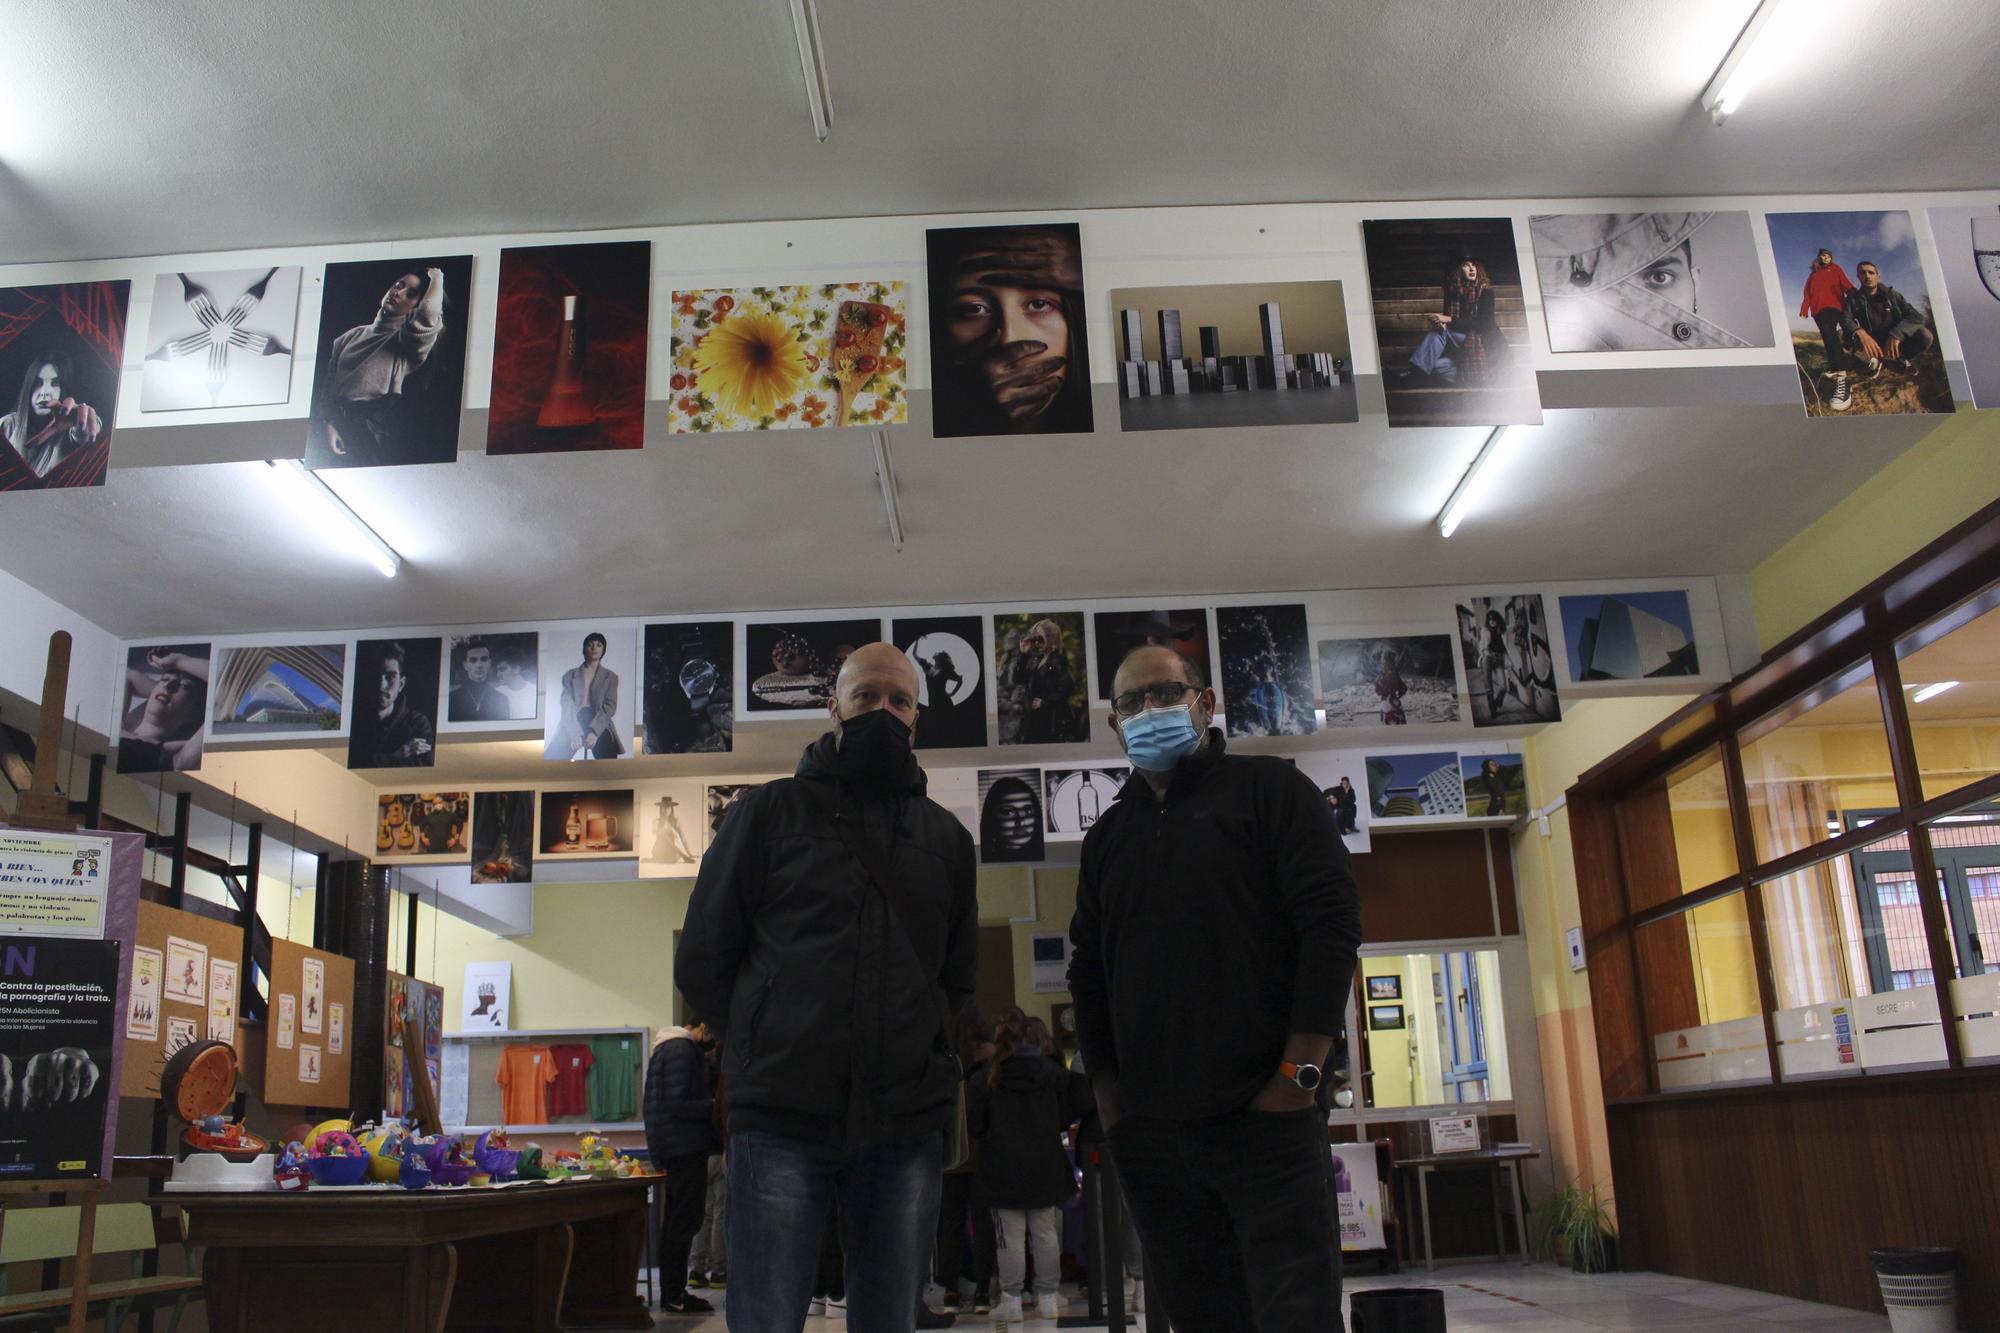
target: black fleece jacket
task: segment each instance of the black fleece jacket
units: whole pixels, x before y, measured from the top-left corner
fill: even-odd
[[[735,806],[703,858],[675,963],[676,983],[698,1012],[721,1030],[724,1093],[731,1133],[758,1130],[820,1142],[861,1144],[915,1139],[944,1127],[958,1088],[945,1021],[972,996],[977,950],[976,866],[971,836],[955,817],[925,796],[926,779],[913,758],[888,782],[850,770],[829,732],[805,751],[795,777],[762,785]],[[834,810],[880,847],[893,879],[886,899],[842,841]]]

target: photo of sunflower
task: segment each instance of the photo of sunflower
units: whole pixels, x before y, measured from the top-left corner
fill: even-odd
[[[853,283],[674,292],[670,387],[670,429],[678,433],[899,424],[907,420],[905,284]]]

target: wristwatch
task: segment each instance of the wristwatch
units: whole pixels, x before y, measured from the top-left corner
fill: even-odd
[[[1304,1091],[1312,1092],[1318,1088],[1322,1080],[1322,1071],[1320,1067],[1311,1063],[1299,1064],[1281,1061],[1277,1073],[1293,1082]]]

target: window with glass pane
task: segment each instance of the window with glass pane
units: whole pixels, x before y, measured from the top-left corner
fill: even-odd
[[[1358,1015],[1364,1057],[1361,1105],[1370,1108],[1457,1105],[1511,1100],[1512,1094],[1498,956],[1493,950],[1452,950],[1438,953],[1364,956],[1360,962],[1362,996]]]
[[[2000,610],[1992,605],[2000,599],[2000,589],[1991,589],[1897,644],[1903,690],[1925,798],[1937,797],[2000,772]]]
[[[1746,901],[1740,891],[1641,928],[1635,935],[1661,1087],[1666,1088],[1769,1078],[1769,1069]]]
[[[1848,812],[1894,808],[1898,802],[1890,761],[1890,751],[1873,669],[1864,662],[1744,730],[1740,744],[1755,851],[1760,864],[1824,841],[1854,826]]]
[[[1720,749],[1711,747],[1663,777],[1624,796],[1618,806],[1620,836],[1630,854],[1629,888],[1634,910],[1642,910],[1726,878],[1739,871]]]

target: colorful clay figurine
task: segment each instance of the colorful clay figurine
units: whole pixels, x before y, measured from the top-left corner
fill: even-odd
[[[473,1157],[480,1173],[488,1176],[491,1183],[504,1183],[516,1177],[522,1152],[511,1148],[504,1126],[486,1131],[481,1134],[474,1147]]]
[[[432,1184],[432,1174],[427,1160],[423,1153],[416,1151],[405,1151],[400,1159],[397,1179],[404,1189],[415,1190],[427,1188]]]
[[[306,1165],[307,1151],[301,1142],[294,1140],[285,1144],[276,1157],[274,1164],[274,1176],[278,1190],[286,1192],[302,1191],[308,1188],[311,1177]]]
[[[526,1180],[548,1180],[551,1173],[543,1159],[543,1151],[538,1143],[530,1143],[522,1149],[516,1172],[518,1178]]]

